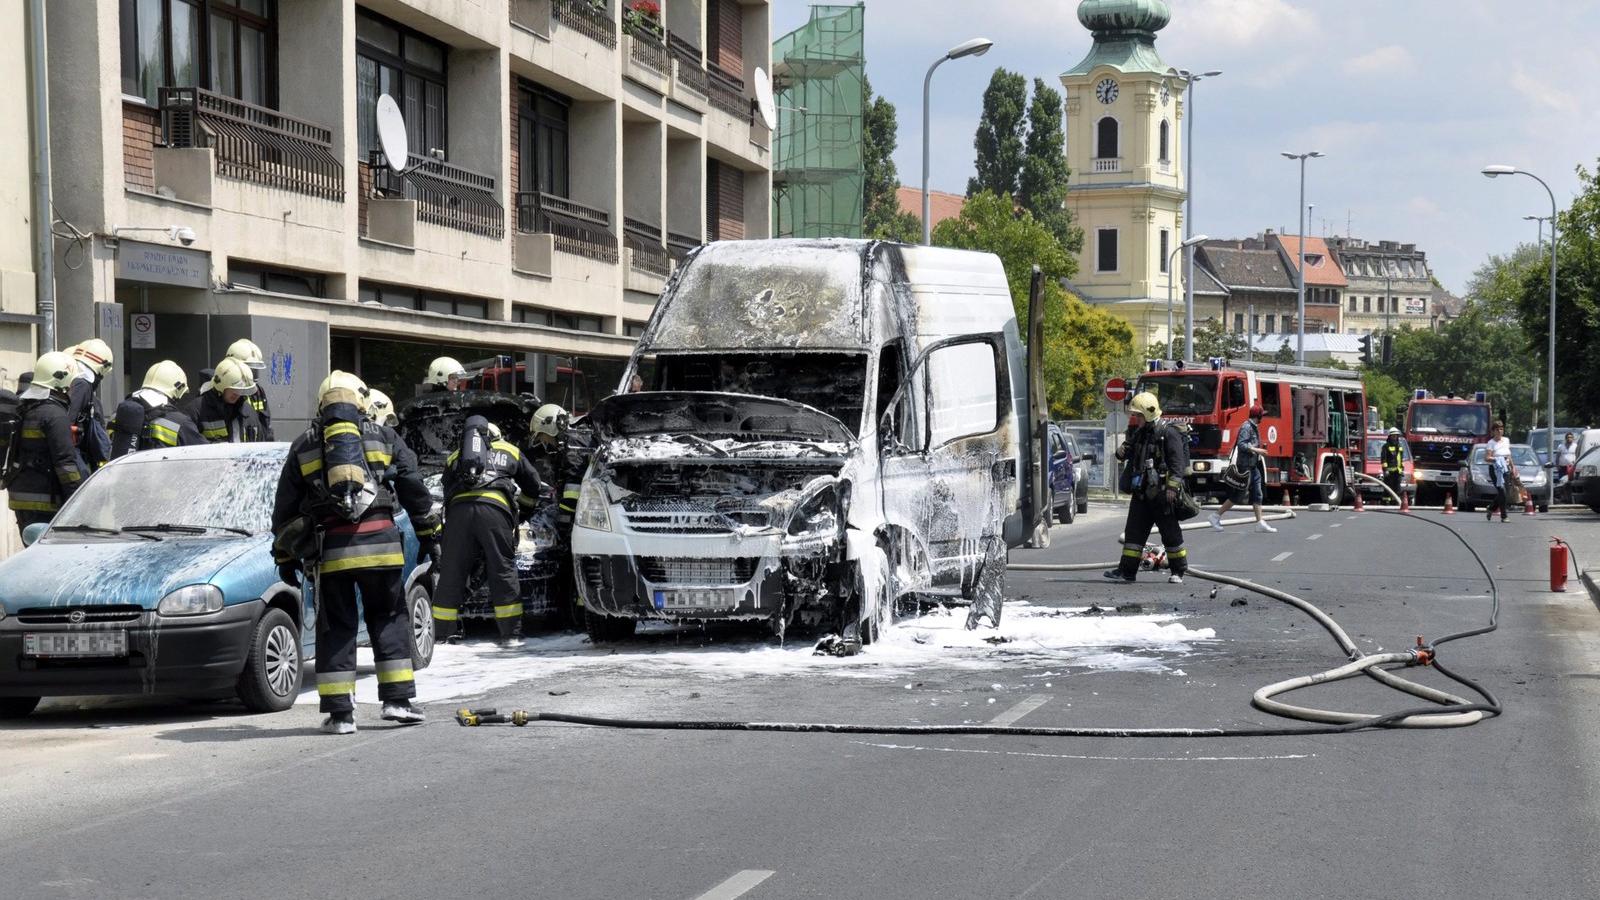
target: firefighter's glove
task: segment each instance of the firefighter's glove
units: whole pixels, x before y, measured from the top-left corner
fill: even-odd
[[[424,537],[419,540],[419,558],[426,558],[434,569],[438,568],[441,557],[440,543],[436,537]]]
[[[298,562],[291,561],[278,564],[277,570],[280,580],[292,587],[299,587],[301,584],[300,572],[301,568]]]

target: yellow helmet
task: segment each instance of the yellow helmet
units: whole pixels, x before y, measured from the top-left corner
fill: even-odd
[[[248,338],[241,338],[232,343],[225,354],[227,358],[235,359],[243,363],[255,373],[265,370],[266,366],[261,348]]]
[[[333,403],[350,403],[366,413],[369,400],[369,390],[363,381],[356,375],[340,370],[333,370],[322,382],[318,389],[318,405],[320,410]]]
[[[84,360],[96,369],[99,375],[104,376],[110,372],[114,359],[113,352],[106,342],[98,338],[90,338],[70,348],[70,352],[73,357]]]
[[[456,359],[449,357],[438,357],[430,363],[424,383],[448,388],[451,377],[462,377],[467,374],[465,369]]]
[[[143,381],[143,388],[157,391],[172,400],[181,399],[187,392],[186,376],[181,366],[170,360],[162,360],[149,367]]]
[[[34,367],[33,385],[60,391],[68,391],[72,382],[72,374],[75,367],[73,356],[64,351],[52,351],[39,356]]]
[[[1153,421],[1161,417],[1161,411],[1158,400],[1155,394],[1145,390],[1135,395],[1130,402],[1129,409],[1130,413],[1140,414],[1147,421]]]
[[[532,416],[530,423],[530,431],[536,436],[543,435],[553,439],[559,439],[562,433],[567,430],[569,423],[568,413],[559,405],[554,403],[548,403],[539,407]]]
[[[224,358],[217,366],[211,381],[212,389],[218,392],[231,390],[241,395],[248,396],[256,393],[257,388],[253,374],[247,365],[234,358]]]
[[[391,400],[385,392],[375,389],[368,389],[366,411],[368,419],[380,425],[395,425],[399,423]]]

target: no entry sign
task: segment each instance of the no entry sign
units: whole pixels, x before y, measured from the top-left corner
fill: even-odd
[[[1112,378],[1106,382],[1104,390],[1106,398],[1113,403],[1119,403],[1127,399],[1132,394],[1126,380],[1119,378]]]

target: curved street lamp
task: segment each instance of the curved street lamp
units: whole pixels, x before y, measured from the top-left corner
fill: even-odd
[[[1186,205],[1183,233],[1192,237],[1194,220],[1193,205],[1193,193],[1194,174],[1192,150],[1193,140],[1195,93],[1194,86],[1202,80],[1217,77],[1223,74],[1219,69],[1196,73],[1186,69],[1169,68],[1167,74],[1176,77],[1185,82],[1184,103],[1185,135],[1183,141],[1185,160],[1183,169],[1185,200]],[[1194,311],[1193,276],[1193,254],[1186,258],[1185,278],[1186,284],[1185,296],[1186,314],[1185,320],[1186,346],[1186,359],[1193,359],[1188,349],[1193,344]]]
[[[946,61],[971,56],[982,56],[993,46],[993,41],[983,38],[973,38],[952,48],[928,68],[924,81],[923,100],[922,182],[923,245],[931,245],[931,203],[929,191],[930,130],[930,98],[931,80],[936,69]]]
[[[1299,249],[1297,303],[1297,344],[1296,361],[1298,365],[1305,365],[1304,337],[1305,301],[1305,263],[1306,219],[1305,184],[1306,160],[1312,158],[1321,158],[1325,155],[1317,150],[1302,153],[1281,152],[1282,157],[1292,160],[1300,160],[1299,232],[1298,239]]]
[[[1174,359],[1173,348],[1174,344],[1173,291],[1173,263],[1177,254],[1208,240],[1209,236],[1205,234],[1199,234],[1184,240],[1168,254],[1167,261],[1168,289],[1167,320],[1167,356],[1169,360]],[[1192,304],[1187,311],[1188,315],[1183,359],[1188,360],[1193,358],[1191,344],[1193,340],[1192,315]],[[1192,253],[1191,253],[1185,259],[1192,263]]]

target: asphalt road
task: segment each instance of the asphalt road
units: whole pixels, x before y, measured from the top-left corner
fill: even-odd
[[[1420,514],[1458,527],[1496,572],[1503,602],[1499,632],[1448,645],[1440,659],[1483,683],[1505,703],[1506,715],[1468,728],[1269,738],[1131,739],[870,736],[622,731],[563,725],[461,729],[446,718],[465,698],[432,704],[433,722],[411,729],[380,727],[367,707],[354,737],[320,736],[314,705],[259,717],[225,706],[130,700],[48,704],[27,723],[0,732],[0,897],[338,897],[527,896],[573,898],[1140,898],[1369,897],[1405,893],[1462,898],[1599,897],[1600,614],[1581,589],[1554,595],[1544,585],[1548,534],[1600,544],[1600,520],[1588,515],[1498,522]],[[530,680],[494,687],[473,704],[626,716],[891,723],[1006,721],[1032,725],[1204,727],[1283,724],[1248,705],[1257,686],[1341,663],[1335,644],[1302,614],[1273,601],[1204,583],[1112,585],[1093,573],[1011,575],[1007,619],[1016,639],[975,649],[956,634],[905,621],[879,656],[818,660],[744,634],[658,636],[617,652],[563,650],[562,668],[529,652]],[[1469,555],[1447,532],[1393,515],[1305,512],[1273,534],[1191,532],[1194,565],[1255,578],[1321,604],[1367,649],[1392,649],[1487,621],[1487,585]],[[1016,553],[1014,561],[1085,562],[1114,557],[1121,511],[1099,505],[1087,518],[1057,529],[1051,550]],[[1313,689],[1296,698],[1371,713],[1416,705],[1365,680]],[[1125,611],[1083,617],[1087,605]],[[750,674],[765,659],[778,674]]]

